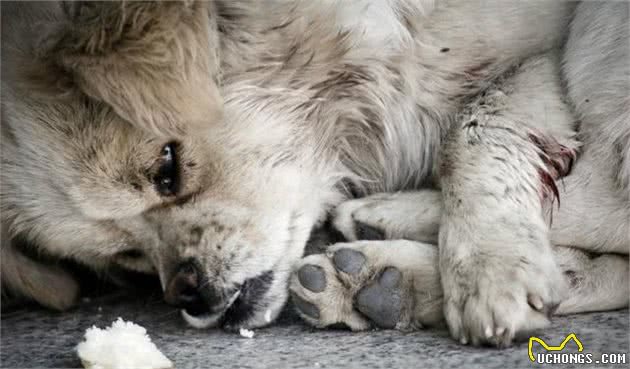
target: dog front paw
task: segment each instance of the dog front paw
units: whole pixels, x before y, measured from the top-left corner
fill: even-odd
[[[514,255],[498,257],[480,254],[475,256],[468,255],[464,258],[441,260],[442,280],[445,296],[444,314],[452,337],[463,344],[488,345],[499,347],[508,347],[515,339],[520,339],[534,331],[546,327],[549,323],[548,318],[560,302],[565,282],[555,265],[531,259],[525,255]],[[541,258],[551,258],[551,255],[540,255]]]

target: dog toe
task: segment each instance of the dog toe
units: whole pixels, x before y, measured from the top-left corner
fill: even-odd
[[[315,305],[305,300],[295,293],[293,291],[291,294],[292,301],[295,306],[299,311],[301,313],[313,319],[320,319],[320,313],[319,308]]]
[[[334,252],[333,258],[333,262],[337,270],[341,271],[347,274],[354,275],[359,273],[366,262],[366,258],[364,254],[359,251],[347,248],[342,248]]]
[[[323,269],[320,266],[308,264],[301,267],[298,271],[298,279],[302,286],[309,290],[313,292],[321,292],[325,290],[326,284],[326,275]]]

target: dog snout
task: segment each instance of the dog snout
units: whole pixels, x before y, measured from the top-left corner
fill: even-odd
[[[232,298],[239,290],[219,288],[208,282],[195,262],[188,261],[181,264],[167,286],[164,296],[166,302],[174,306],[185,309],[187,313],[193,315],[212,314],[224,311],[227,307]]]

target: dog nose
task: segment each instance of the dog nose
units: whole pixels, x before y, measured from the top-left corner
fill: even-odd
[[[189,261],[181,264],[167,286],[164,296],[165,301],[174,306],[185,309],[190,315],[197,315],[220,312],[224,310],[232,297],[237,291],[220,289],[205,281],[202,274],[194,262]]]
[[[202,300],[198,290],[200,278],[199,272],[193,262],[184,262],[178,267],[176,272],[168,284],[164,296],[166,302],[172,305],[183,308],[190,307],[201,304]]]

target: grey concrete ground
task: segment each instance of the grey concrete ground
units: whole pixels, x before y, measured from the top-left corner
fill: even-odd
[[[314,330],[304,325],[288,310],[273,327],[256,330],[254,339],[243,338],[238,335],[217,330],[197,330],[187,327],[176,311],[162,303],[158,294],[151,296],[121,296],[93,299],[74,310],[64,313],[54,313],[34,307],[19,308],[2,314],[1,327],[1,364],[2,368],[19,367],[27,368],[44,367],[80,367],[74,348],[81,339],[86,328],[95,325],[103,327],[119,317],[145,326],[155,343],[175,364],[178,369],[191,368],[407,368],[435,367],[472,368],[509,368],[514,367],[531,368],[540,365],[529,362],[526,342],[504,350],[464,347],[449,339],[445,331],[435,330],[404,333],[393,331],[375,331],[356,333],[340,330]],[[584,345],[584,352],[592,352],[597,359],[602,352],[629,352],[629,314],[627,310],[579,315],[554,318],[553,325],[540,336],[550,344],[559,344],[567,334],[575,332]],[[615,366],[626,368],[627,364]],[[566,369],[572,365],[561,365]]]

